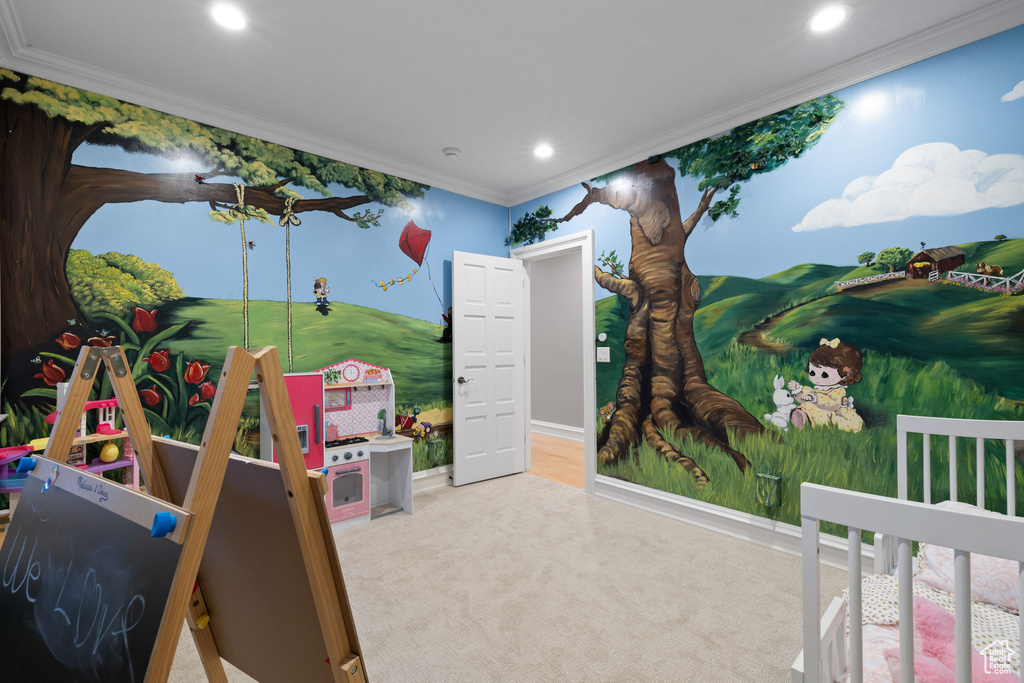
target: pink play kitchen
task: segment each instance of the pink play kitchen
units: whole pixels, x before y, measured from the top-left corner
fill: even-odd
[[[395,386],[389,369],[354,359],[349,359],[310,373],[285,374],[285,379],[307,468],[324,471],[327,478],[326,506],[331,524],[347,526],[362,523],[377,517],[401,511],[412,514],[412,439],[393,434]],[[269,432],[261,434],[261,458],[276,461]],[[261,419],[261,432],[268,430],[266,419]]]

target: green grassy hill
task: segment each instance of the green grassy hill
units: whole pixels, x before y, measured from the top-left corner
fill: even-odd
[[[293,306],[294,372],[308,372],[352,357],[391,369],[397,386],[396,405],[421,405],[451,401],[451,345],[434,342],[440,335],[439,326],[420,320],[364,307],[332,302],[329,316],[321,316],[312,303],[304,302]],[[240,301],[189,298],[165,304],[160,313],[161,324],[190,323],[183,334],[170,341],[170,346],[185,353],[187,359],[211,363],[210,377],[219,372],[228,345],[242,343],[242,306]],[[287,366],[286,303],[271,301],[250,301],[250,346],[254,348],[269,345],[277,346],[286,372]]]
[[[840,295],[824,296],[834,280],[845,280],[884,272],[876,267],[801,264],[759,280],[724,276],[701,276],[702,301],[695,317],[695,336],[706,365],[712,368],[740,335],[769,316],[786,310],[769,334],[807,354],[823,336],[841,338],[869,351],[926,362],[942,362],[945,367],[978,382],[1000,396],[1024,401],[1024,387],[1017,378],[1024,376],[1024,296],[1004,297],[950,285],[913,280],[848,290]],[[622,343],[628,308],[617,296],[597,301],[598,332],[607,332],[613,362],[598,365],[598,401],[612,400],[623,360]],[[1009,275],[1024,269],[1024,238],[1004,241],[959,244],[966,252],[968,270],[979,260],[1002,265]]]
[[[951,285],[923,282],[913,287],[897,287],[869,296],[859,296],[852,293],[819,299],[786,314],[771,331],[772,335],[802,349],[810,350],[822,336],[841,338],[862,348],[919,360],[942,361],[966,377],[970,377],[1008,398],[1024,401],[1024,387],[1018,378],[1024,377],[1024,297],[1003,297]]]
[[[966,262],[964,266],[957,268],[958,271],[976,272],[976,263],[983,262],[1002,266],[1005,276],[1016,274],[1024,268],[1024,239],[1012,239],[1000,242],[992,241],[970,243],[957,245],[964,249]]]
[[[843,277],[853,268],[849,266],[836,266],[824,264],[800,264],[761,279],[765,281],[790,287],[801,287],[811,284],[830,283],[838,279],[847,279]]]

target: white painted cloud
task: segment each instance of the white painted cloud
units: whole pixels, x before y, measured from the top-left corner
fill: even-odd
[[[1017,154],[1000,154],[988,155],[978,150],[961,150],[952,144],[939,142],[920,145],[907,150],[896,159],[891,168],[876,176],[862,176],[850,182],[839,198],[828,200],[811,209],[793,230],[799,232],[838,227],[848,227],[901,220],[913,216],[946,216],[962,214],[988,208],[1007,207],[1024,203],[1024,156]]]
[[[396,207],[397,212],[414,221],[439,221],[445,219],[445,211],[437,201],[418,199],[407,200],[405,206]]]
[[[1001,102],[1007,102],[1019,99],[1024,96],[1024,81],[1020,81],[1010,92],[1008,92],[1001,97]]]

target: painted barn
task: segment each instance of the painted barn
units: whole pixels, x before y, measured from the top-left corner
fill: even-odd
[[[957,268],[965,263],[965,253],[963,249],[953,246],[923,250],[909,260],[906,267],[908,278],[927,278],[931,272],[945,272]]]

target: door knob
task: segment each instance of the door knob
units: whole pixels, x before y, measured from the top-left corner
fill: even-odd
[[[462,385],[474,380],[470,379],[468,380],[461,376],[455,380],[458,384]]]

